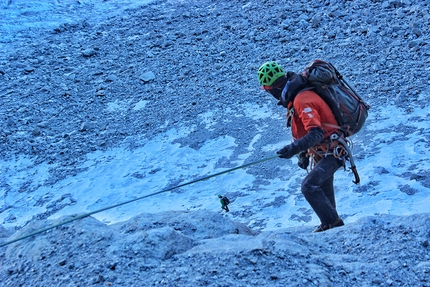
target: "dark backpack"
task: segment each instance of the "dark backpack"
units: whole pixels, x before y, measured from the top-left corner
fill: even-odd
[[[338,128],[343,132],[345,136],[350,136],[356,134],[362,127],[367,118],[370,107],[358,94],[343,78],[342,76],[332,64],[319,60],[315,60],[305,68],[302,74],[307,80],[309,85],[328,105],[332,111],[338,124]]]

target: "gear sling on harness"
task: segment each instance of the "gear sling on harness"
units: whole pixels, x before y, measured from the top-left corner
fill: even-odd
[[[350,161],[350,168],[353,173],[355,177],[354,183],[357,184],[361,181],[350,149],[350,141],[347,140],[340,136],[336,133],[335,133],[330,136],[330,138],[312,148],[309,149],[308,153],[312,158],[313,166],[323,157],[331,155],[343,161],[343,165],[346,169],[345,161]]]

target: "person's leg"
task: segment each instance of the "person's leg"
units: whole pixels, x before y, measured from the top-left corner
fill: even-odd
[[[334,192],[333,184],[334,174],[342,165],[341,161],[332,156],[328,156],[322,158],[318,163],[305,178],[302,183],[301,189],[306,199],[311,206],[323,225],[328,225],[337,221],[339,217],[335,207]]]
[[[321,186],[321,187],[324,192],[324,193],[330,202],[334,209],[336,209],[336,204],[334,190],[334,185],[333,183],[334,179],[334,175],[333,175],[325,181]]]

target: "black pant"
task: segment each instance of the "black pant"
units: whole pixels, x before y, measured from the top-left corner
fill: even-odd
[[[334,179],[334,174],[342,165],[342,161],[332,156],[327,156],[322,158],[304,179],[301,186],[301,191],[312,208],[319,218],[322,224],[326,225],[334,223],[339,217],[336,208],[333,183]]]

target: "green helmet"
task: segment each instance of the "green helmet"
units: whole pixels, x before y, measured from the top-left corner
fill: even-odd
[[[259,68],[258,73],[258,79],[261,86],[269,86],[273,84],[277,79],[285,75],[285,73],[283,69],[278,63],[271,61],[272,62],[267,62],[265,63]]]

